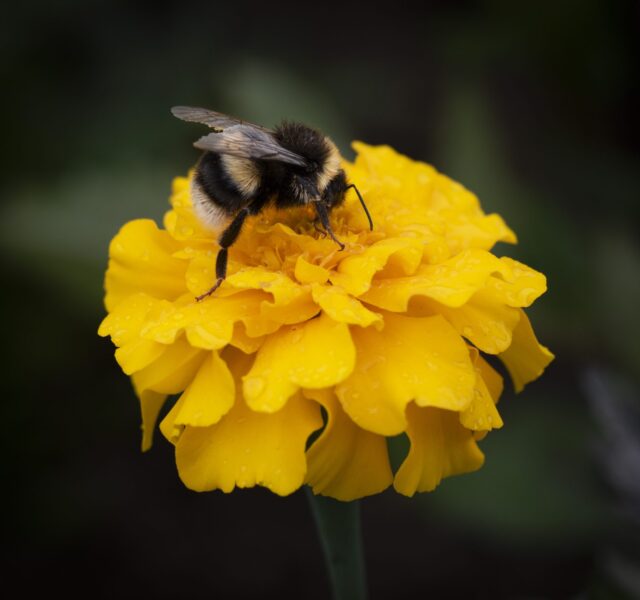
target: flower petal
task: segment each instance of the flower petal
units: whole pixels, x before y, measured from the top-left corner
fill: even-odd
[[[193,175],[192,170],[187,177],[175,177],[172,183],[172,193],[170,199],[172,209],[165,214],[164,225],[173,238],[180,241],[196,243],[204,241],[210,243],[216,235],[204,226],[195,214],[191,199],[191,182]]]
[[[216,351],[212,351],[201,365],[193,380],[182,394],[181,408],[175,418],[175,424],[179,426],[186,426],[203,427],[215,424],[230,410],[234,402],[235,394],[235,386],[233,377],[225,361],[220,357]]]
[[[302,283],[325,283],[329,278],[331,272],[327,269],[309,262],[301,255],[296,259],[295,272],[295,278]]]
[[[347,325],[331,320],[326,314],[299,325],[284,327],[266,339],[257,354],[254,364],[249,372],[243,379],[244,398],[251,409],[263,412],[274,412],[280,410],[291,396],[301,387],[314,389],[332,386],[346,378],[353,369],[355,361],[355,350]]]
[[[307,439],[312,432],[323,425],[319,407],[316,403],[303,397],[299,394],[289,400],[282,410],[272,414],[257,413],[249,409],[239,395],[231,411],[216,424],[208,427],[187,427],[176,444],[176,462],[181,479],[188,488],[197,491],[219,489],[228,493],[236,487],[245,488],[257,485],[263,486],[282,496],[292,493],[302,485],[306,471],[305,448]]]
[[[143,292],[153,297],[173,300],[184,292],[184,277],[187,263],[172,256],[180,247],[165,230],[159,230],[154,221],[141,219],[128,222],[113,239],[110,245],[109,252],[110,259],[105,281],[106,294],[105,303],[108,311],[112,310],[123,300],[134,293]]]
[[[149,314],[159,309],[164,303],[144,294],[134,294],[121,302],[102,322],[97,333],[102,336],[110,335],[113,342],[118,348],[115,353],[116,360],[125,373],[129,375],[145,367],[159,357],[166,347],[154,341],[142,339],[140,333]]]
[[[143,369],[157,359],[165,351],[166,346],[153,341],[138,339],[115,350],[115,357],[117,362],[125,374],[130,375]]]
[[[406,429],[405,408],[412,399],[421,406],[431,406],[455,410],[464,410],[472,400],[476,376],[466,345],[452,327],[441,317],[413,318],[390,314],[385,317],[385,329],[379,332],[372,328],[362,329],[354,328],[352,334],[357,350],[356,368],[348,378],[337,386],[336,391],[344,409],[359,426],[370,431],[384,435],[397,435]]]
[[[476,292],[468,302],[462,306],[454,308],[441,305],[437,309],[455,328],[459,333],[474,344],[479,349],[490,354],[497,354],[504,351],[511,344],[512,333],[519,321],[520,315],[518,310],[496,301],[492,295],[484,288]]]
[[[497,404],[503,392],[504,384],[502,376],[478,353],[477,359],[475,359],[474,363],[477,370],[479,369],[482,378],[495,404]]]
[[[383,269],[392,256],[396,258],[396,263],[405,275],[414,273],[420,263],[422,255],[422,240],[411,237],[382,239],[381,240],[364,249],[362,253],[345,257],[339,264],[337,272],[332,273],[330,279],[335,285],[342,286],[348,293],[359,296],[370,288],[372,279],[375,273]]]
[[[485,284],[485,291],[497,302],[501,302],[512,307],[528,307],[547,290],[546,278],[542,273],[538,272],[524,264],[507,257],[500,257],[503,268],[500,277],[490,277]]]
[[[342,501],[349,501],[381,492],[391,484],[393,477],[389,462],[387,447],[385,438],[360,428],[345,414],[332,390],[305,390],[304,395],[322,404],[328,415],[328,422],[322,433],[307,452],[308,471],[305,482],[312,486],[314,494],[329,496]]]
[[[313,299],[324,311],[329,317],[335,321],[367,327],[372,324],[381,324],[382,318],[380,314],[371,311],[364,307],[362,303],[350,295],[342,288],[336,285],[326,285],[312,284],[312,295]]]
[[[412,497],[414,493],[434,490],[443,478],[453,475],[471,472],[480,468],[484,461],[484,456],[478,447],[471,432],[461,425],[456,413],[439,409],[423,408],[410,404],[407,408],[408,427],[407,432],[411,442],[410,451],[395,476],[394,487],[398,493]]]
[[[252,337],[258,337],[272,333],[278,329],[281,324],[290,324],[305,321],[317,314],[318,308],[312,298],[309,286],[299,284],[282,273],[271,271],[262,267],[247,267],[229,275],[215,295],[200,304],[205,305],[220,298],[233,297],[239,294],[250,295],[254,298],[260,298],[259,310],[253,310],[243,316],[247,334]],[[200,255],[191,260],[187,276],[187,280],[190,290],[195,296],[208,290],[215,279],[214,262],[206,256]]]
[[[516,392],[520,392],[526,384],[538,378],[554,358],[549,349],[539,343],[534,333],[530,322],[525,312],[521,310],[521,316],[520,321],[513,333],[513,341],[507,350],[500,354],[501,359],[507,367],[513,381]]]
[[[146,451],[150,449],[152,445],[154,429],[159,413],[167,398],[167,394],[162,394],[148,390],[144,390],[139,393],[139,397],[141,410],[142,426],[142,451]]]
[[[460,423],[468,429],[475,431],[489,431],[495,428],[502,428],[503,422],[495,406],[495,402],[483,377],[484,372],[491,368],[480,356],[478,351],[474,348],[470,349],[476,372],[476,381],[473,400],[465,410],[460,413]]]
[[[254,337],[250,337],[247,332],[247,327],[241,322],[235,324],[232,338],[230,341],[230,345],[240,350],[246,354],[252,354],[256,353],[263,343],[265,338],[264,336]]]
[[[149,318],[142,332],[144,338],[167,344],[173,343],[179,334],[184,331],[189,342],[192,346],[208,350],[220,349],[229,344],[232,338],[235,322],[254,318],[264,297],[260,294],[249,292],[224,298],[214,297],[202,302],[197,302],[189,296],[179,302],[166,306],[164,310],[153,318]]]
[[[502,265],[499,259],[490,253],[480,250],[471,249],[463,252],[442,263],[434,265],[422,265],[413,276],[400,278],[375,280],[369,290],[361,296],[362,300],[381,308],[395,312],[406,312],[411,298],[422,295],[433,299],[447,306],[458,307],[466,303],[484,284],[491,273],[501,271]]]
[[[174,344],[167,346],[162,355],[148,366],[132,375],[134,386],[138,395],[147,390],[151,390],[163,394],[176,394],[182,392],[189,384],[200,367],[205,355],[201,349],[191,347],[184,338],[179,338]]]

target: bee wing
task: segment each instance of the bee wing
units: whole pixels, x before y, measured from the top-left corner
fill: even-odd
[[[171,107],[171,111],[174,116],[184,121],[203,124],[217,131],[222,131],[230,127],[238,125],[245,125],[261,131],[270,131],[262,127],[215,111],[197,107],[179,106]]]
[[[265,130],[256,128],[247,124],[233,126],[219,133],[211,133],[201,138],[194,143],[195,147],[202,150],[231,155],[241,158],[282,162],[298,166],[307,166],[307,161],[304,157],[281,146],[272,134]]]

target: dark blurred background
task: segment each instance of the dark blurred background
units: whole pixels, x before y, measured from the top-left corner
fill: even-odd
[[[327,598],[328,586],[320,550],[303,492],[282,500],[261,489],[199,495],[185,489],[176,475],[171,446],[159,435],[151,452],[140,454],[138,406],[128,381],[114,362],[112,343],[95,335],[103,315],[102,284],[109,240],[127,219],[163,215],[173,175],[184,174],[198,156],[190,146],[198,130],[172,118],[167,110],[174,104],[204,105],[270,126],[283,117],[300,119],[329,133],[350,158],[349,140],[388,144],[415,158],[430,162],[477,193],[487,212],[499,211],[519,235],[520,245],[498,249],[548,274],[549,290],[530,313],[540,339],[558,355],[545,376],[516,398],[509,385],[500,405],[506,425],[483,442],[487,465],[477,474],[446,480],[436,492],[409,500],[389,492],[362,502],[371,598],[640,598],[640,229],[640,8],[637,2],[594,0],[543,2],[422,2],[419,8],[343,4],[338,10],[319,3],[37,1],[9,3],[3,7],[0,68],[2,91],[0,246],[3,386],[1,452],[4,477],[3,582],[17,582],[25,597],[38,590],[95,598],[272,597]]]

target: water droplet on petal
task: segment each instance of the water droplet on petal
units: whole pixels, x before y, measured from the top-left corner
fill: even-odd
[[[259,396],[264,390],[266,386],[266,382],[263,377],[255,376],[247,377],[244,379],[243,388],[246,396],[250,398],[255,398]]]

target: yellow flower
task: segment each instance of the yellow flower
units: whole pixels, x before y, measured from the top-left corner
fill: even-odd
[[[178,397],[159,427],[174,446],[179,476],[189,488],[200,491],[262,485],[283,496],[307,483],[317,493],[346,501],[377,493],[391,485],[402,494],[433,490],[444,477],[477,470],[485,459],[477,443],[489,430],[503,426],[495,405],[503,389],[502,379],[483,355],[497,355],[507,367],[517,390],[539,376],[554,356],[537,341],[524,309],[546,290],[545,276],[516,261],[489,252],[497,241],[515,243],[515,236],[499,215],[484,215],[474,194],[426,164],[412,161],[389,148],[355,143],[356,162],[343,164],[349,180],[359,185],[376,225],[372,232],[354,194],[332,213],[332,226],[347,246],[344,252],[313,229],[312,216],[303,208],[282,212],[268,211],[250,219],[229,254],[229,274],[223,285],[202,303],[194,300],[215,281],[216,239],[196,220],[189,195],[189,178],[176,178],[163,230],[147,219],[127,223],[111,242],[105,301],[108,314],[98,331],[116,344],[116,360],[132,381],[141,404],[144,451],[150,447],[157,418],[169,395]],[[386,438],[405,433],[410,441],[410,450],[395,475],[390,467]]]

